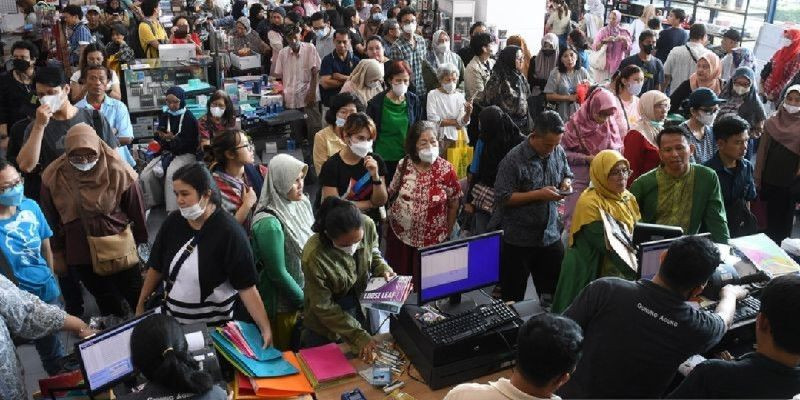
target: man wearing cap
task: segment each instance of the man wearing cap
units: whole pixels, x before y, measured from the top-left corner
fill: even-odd
[[[669,127],[661,131],[656,138],[661,162],[660,166],[642,175],[632,183],[630,190],[637,200],[642,218],[641,222],[681,227],[685,235],[694,235],[701,232],[701,227],[710,233],[714,242],[726,244],[730,236],[719,181],[715,171],[705,166],[690,162],[690,156],[696,149],[688,132],[680,127]]]
[[[739,46],[742,38],[740,33],[735,29],[729,29],[723,34],[723,38],[721,42],[721,47],[725,54],[722,58],[721,62],[722,68],[722,72],[721,79],[726,82],[730,80],[735,70],[740,67],[748,67],[755,71],[755,59],[751,50]]]
[[[74,5],[68,5],[63,9],[64,21],[67,26],[72,32],[69,36],[68,40],[69,46],[69,55],[70,65],[77,66],[82,52],[86,46],[94,41],[92,34],[83,21],[83,12],[80,6]]]
[[[719,105],[726,101],[719,98],[712,90],[702,87],[695,90],[684,103],[682,107],[689,112],[691,118],[681,123],[680,128],[690,134],[690,143],[696,148],[690,160],[699,164],[704,164],[712,158],[717,149],[712,129],[713,124],[719,111]]]
[[[86,25],[94,39],[95,42],[103,46],[110,42],[110,29],[106,26],[102,24],[102,20],[100,8],[94,4],[87,7],[86,16],[87,23]]]
[[[564,123],[555,111],[545,111],[537,116],[533,129],[528,138],[510,150],[499,164],[495,185],[495,210],[488,225],[492,229],[504,229],[500,277],[503,300],[521,301],[524,297],[528,277],[531,273],[537,294],[552,297],[557,282],[564,253],[558,221],[557,205],[564,197],[563,192],[571,192],[573,174],[568,165],[565,151],[560,145],[564,130]]]

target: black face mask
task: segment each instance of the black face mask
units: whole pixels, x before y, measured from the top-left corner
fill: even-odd
[[[653,52],[654,46],[653,44],[649,44],[641,47],[642,48],[640,49],[649,54]]]
[[[26,60],[18,59],[13,59],[12,63],[13,67],[13,69],[19,72],[25,72],[29,69],[30,65],[30,62]]]
[[[551,56],[555,54],[555,50],[553,49],[543,49],[541,50],[543,54],[543,55],[547,56]]]

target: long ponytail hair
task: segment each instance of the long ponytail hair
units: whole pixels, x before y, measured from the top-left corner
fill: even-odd
[[[130,341],[130,347],[133,366],[150,381],[170,390],[174,393],[191,393],[200,394],[208,392],[213,386],[213,378],[209,373],[199,370],[198,366],[188,353],[188,346],[183,332],[180,325],[173,317],[163,314],[154,314],[140,322],[134,327]]]

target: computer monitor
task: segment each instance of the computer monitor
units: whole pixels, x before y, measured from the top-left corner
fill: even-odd
[[[419,249],[419,300],[421,304],[444,298],[450,298],[451,305],[459,303],[461,294],[472,290],[499,283],[500,254],[502,230]]]
[[[679,237],[683,235],[683,230],[679,227],[667,225],[653,224],[639,222],[634,225],[633,236],[633,244],[638,245],[646,242],[650,242]]]
[[[638,262],[639,266],[637,276],[640,279],[652,280],[658,272],[660,268],[662,254],[667,251],[672,242],[679,238],[678,237],[641,243],[638,250]],[[711,234],[706,233],[694,236],[709,237]]]
[[[133,329],[140,322],[155,313],[160,313],[160,309],[156,308],[126,322],[78,342],[75,346],[79,357],[84,378],[90,392],[94,393],[111,387],[122,381],[135,375],[130,352],[130,340]]]

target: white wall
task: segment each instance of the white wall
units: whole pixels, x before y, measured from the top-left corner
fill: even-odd
[[[544,29],[544,16],[546,8],[546,0],[476,0],[476,6],[475,19],[484,22],[488,25],[507,30],[508,36],[515,35],[521,35],[526,41],[532,54],[538,52]]]

